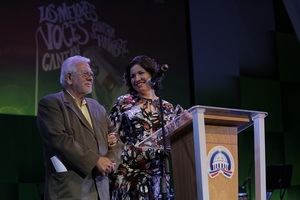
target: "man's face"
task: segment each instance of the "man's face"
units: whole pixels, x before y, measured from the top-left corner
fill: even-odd
[[[76,98],[81,98],[87,94],[91,93],[92,91],[92,87],[94,79],[94,75],[88,63],[85,63],[81,62],[83,63],[78,63],[76,66],[76,72],[71,73],[71,76],[69,80],[71,81],[71,85],[70,85],[73,95],[75,95]]]

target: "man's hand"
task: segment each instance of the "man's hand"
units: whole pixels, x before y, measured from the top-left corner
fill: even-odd
[[[110,158],[104,157],[100,157],[97,162],[96,165],[98,169],[102,174],[102,175],[106,175],[113,171],[115,167],[116,163],[109,159]]]

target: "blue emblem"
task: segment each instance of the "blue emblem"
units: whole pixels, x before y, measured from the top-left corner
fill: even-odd
[[[234,168],[234,162],[233,157],[231,153],[228,149],[223,146],[215,146],[215,147],[211,149],[208,155],[209,175],[212,178],[214,178],[220,174],[223,174],[226,178],[230,178],[233,176]]]

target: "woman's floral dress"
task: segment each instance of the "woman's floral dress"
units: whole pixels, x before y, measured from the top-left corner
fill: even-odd
[[[162,151],[158,148],[140,148],[134,145],[140,142],[160,128],[159,100],[153,100],[142,98],[135,95],[128,94],[119,97],[112,109],[110,117],[115,126],[118,128],[118,132],[123,143],[125,144],[122,155],[122,162],[115,173],[111,177],[111,194],[113,200],[128,199],[136,200],[141,199],[149,200],[162,198],[161,191],[161,161]],[[163,100],[164,116],[164,123],[166,124],[180,114],[184,110],[179,106],[173,107],[173,105],[168,102]],[[170,182],[170,177],[167,173],[166,177],[167,183],[167,199],[174,199],[174,192]]]

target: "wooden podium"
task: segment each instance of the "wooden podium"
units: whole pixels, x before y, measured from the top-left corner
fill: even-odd
[[[203,106],[194,106],[188,110],[191,115],[182,115],[166,126],[167,137],[170,141],[171,149],[173,172],[175,195],[175,200],[231,200],[238,199],[238,146],[237,134],[252,125],[254,125],[255,171],[255,199],[266,200],[265,156],[264,121],[267,113],[263,112]]]

